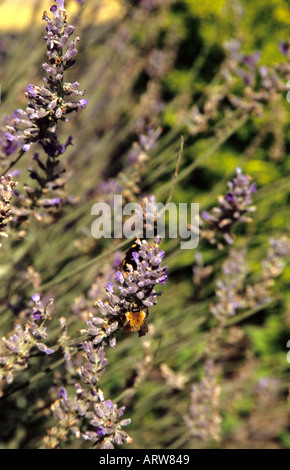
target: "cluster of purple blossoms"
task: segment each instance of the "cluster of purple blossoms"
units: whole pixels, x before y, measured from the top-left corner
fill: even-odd
[[[270,246],[266,257],[262,262],[262,272],[261,279],[245,285],[246,278],[248,274],[248,268],[246,260],[246,253],[245,249],[235,250],[230,250],[229,255],[222,266],[222,276],[218,279],[215,292],[217,297],[217,302],[210,306],[211,313],[218,319],[220,325],[224,325],[227,318],[234,315],[239,310],[249,308],[255,308],[268,302],[271,300],[271,289],[274,283],[274,279],[280,275],[285,265],[285,260],[290,254],[290,244],[286,237],[270,240]]]
[[[243,97],[239,97],[233,94],[229,95],[229,99],[233,106],[237,107],[241,106],[245,109],[251,109],[260,115],[264,114],[262,108],[265,103],[271,102],[276,94],[284,91],[288,88],[286,84],[290,77],[290,69],[289,62],[279,64],[272,67],[268,67],[264,65],[259,66],[260,52],[256,51],[251,55],[244,54],[241,50],[241,44],[236,39],[228,42],[225,46],[228,56],[228,60],[227,73],[241,77],[246,87],[246,89]],[[287,43],[281,41],[279,45],[280,51],[289,59],[289,47]]]
[[[69,42],[69,38],[74,32],[75,27],[67,24],[64,6],[64,0],[57,0],[58,5],[53,5],[50,10],[55,17],[51,20],[45,11],[43,17],[47,24],[47,34],[45,38],[47,45],[47,55],[50,63],[44,63],[43,67],[48,76],[44,78],[45,86],[28,85],[27,90],[28,105],[26,111],[17,109],[18,117],[14,119],[12,126],[7,126],[6,138],[8,142],[21,144],[23,151],[28,151],[33,143],[39,142],[48,156],[55,157],[63,153],[66,147],[59,142],[56,136],[58,121],[66,121],[65,115],[86,107],[88,99],[75,99],[85,94],[77,89],[80,85],[76,82],[72,84],[64,81],[64,73],[74,64],[77,53],[76,45],[79,40],[79,36]]]
[[[49,356],[55,351],[41,341],[47,338],[47,330],[45,326],[45,322],[51,319],[51,314],[53,310],[53,298],[47,304],[41,301],[39,294],[32,295],[32,297],[33,306],[28,310],[26,321],[24,327],[19,323],[16,324],[12,333],[7,340],[4,336],[0,345],[0,396],[4,386],[13,382],[15,373],[20,370],[27,368],[32,349],[35,348]]]
[[[7,140],[6,130],[7,126],[13,127],[15,122],[20,119],[20,112],[16,109],[11,116],[5,116],[2,121],[0,128],[0,156],[1,166],[5,167],[8,165],[12,155],[21,147],[21,143],[16,140]]]
[[[123,271],[117,271],[115,279],[117,286],[118,292],[114,292],[114,284],[109,281],[106,286],[108,301],[97,300],[97,304],[101,313],[103,318],[91,315],[87,322],[88,328],[82,331],[94,337],[93,344],[101,343],[105,338],[109,338],[111,346],[114,346],[116,341],[114,334],[118,329],[123,329],[124,332],[137,331],[141,337],[147,333],[146,319],[148,315],[148,308],[157,304],[157,298],[163,292],[155,292],[154,288],[158,284],[165,284],[167,280],[167,267],[161,267],[162,260],[164,253],[159,247],[161,239],[157,238],[154,244],[150,244],[145,240],[137,240],[135,246],[135,251],[130,250],[131,257],[124,267]]]
[[[203,211],[202,216],[203,220],[207,222],[208,227],[206,228],[202,227],[202,236],[209,240],[210,243],[216,245],[221,249],[223,248],[222,242],[216,240],[216,236],[221,235],[224,240],[228,245],[233,243],[232,227],[238,222],[244,222],[248,223],[253,220],[245,215],[256,210],[252,203],[252,195],[256,190],[256,184],[252,182],[251,177],[243,174],[241,168],[236,168],[237,175],[233,180],[228,183],[229,190],[225,196],[220,195],[218,199],[219,203],[219,207],[214,207],[211,212]]]
[[[149,159],[148,152],[153,150],[156,146],[159,137],[162,131],[161,127],[154,128],[153,126],[147,126],[143,132],[139,136],[138,141],[134,142],[131,150],[129,153],[127,162],[129,165],[133,165],[145,163]]]
[[[231,40],[225,44],[225,49],[228,51],[231,68],[233,70],[241,77],[246,85],[253,85],[256,80],[256,75],[257,65],[259,61],[261,55],[259,51],[255,51],[252,55],[244,54],[241,50],[241,43],[236,40]]]
[[[122,427],[129,425],[132,421],[129,419],[121,419],[125,411],[125,407],[117,408],[117,405],[114,404],[109,400],[94,404],[94,411],[90,416],[90,425],[97,429],[94,431],[87,431],[83,436],[84,439],[96,442],[101,439],[101,449],[114,449],[114,443],[119,446],[125,443],[132,443],[132,438],[127,433],[122,430]]]
[[[121,445],[125,443],[131,443],[132,439],[127,433],[123,431],[122,427],[129,425],[131,421],[130,419],[122,419],[126,407],[119,408],[109,400],[104,400],[103,392],[99,389],[95,389],[93,394],[88,392],[77,383],[76,388],[77,397],[74,404],[70,399],[65,388],[62,386],[58,394],[58,399],[52,404],[51,408],[54,415],[57,420],[58,425],[51,428],[46,436],[42,439],[46,448],[56,448],[60,446],[60,443],[68,440],[70,432],[77,438],[81,438],[87,441],[92,441],[94,448],[107,449],[114,449],[115,445]],[[82,423],[89,424],[90,430],[82,432]]]
[[[121,445],[125,442],[129,443],[133,440],[121,428],[131,423],[130,419],[122,419],[126,407],[119,408],[109,400],[104,401],[104,396],[102,390],[97,388],[101,376],[108,362],[105,356],[105,344],[95,346],[92,341],[85,341],[82,343],[84,362],[77,369],[80,378],[80,382],[75,383],[75,395],[74,400],[69,399],[65,386],[60,387],[57,400],[52,404],[51,409],[58,424],[51,428],[43,439],[44,444],[48,448],[55,448],[61,446],[61,443],[67,441],[71,433],[77,438],[81,438],[91,441],[94,447],[105,449],[109,449],[114,448],[114,444]],[[62,347],[65,352],[66,367],[72,365],[70,352],[64,343]],[[63,332],[65,325],[63,319],[62,326]]]

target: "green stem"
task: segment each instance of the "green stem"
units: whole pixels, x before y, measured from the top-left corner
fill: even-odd
[[[26,152],[22,149],[19,154],[17,158],[13,161],[10,164],[6,169],[0,176],[1,177],[2,177],[16,164],[17,164],[24,154]]]

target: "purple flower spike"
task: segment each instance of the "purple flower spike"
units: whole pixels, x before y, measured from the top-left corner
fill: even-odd
[[[47,74],[44,78],[45,85],[39,86],[28,84],[26,96],[29,101],[26,110],[17,110],[12,117],[13,121],[6,136],[9,142],[15,141],[25,151],[29,151],[31,144],[40,143],[49,157],[54,157],[58,156],[65,152],[67,146],[60,144],[56,136],[58,120],[66,121],[66,115],[78,110],[87,108],[88,100],[83,98],[85,92],[78,90],[78,83],[64,82],[64,74],[75,62],[75,57],[78,52],[76,47],[79,37],[69,41],[70,36],[74,33],[74,26],[68,25],[64,5],[64,0],[56,0],[56,4],[52,5],[49,11],[54,14],[51,19],[45,11],[43,18],[47,23],[45,39],[47,44],[47,54],[49,61],[43,64],[43,68]]]
[[[112,335],[118,327],[123,328],[125,332],[133,331],[138,332],[139,336],[145,335],[148,330],[146,323],[146,319],[148,314],[148,308],[156,305],[157,299],[161,294],[161,292],[156,292],[154,287],[160,284],[166,284],[167,278],[167,266],[161,267],[164,251],[158,249],[162,239],[156,239],[155,244],[149,244],[146,240],[142,240],[137,239],[130,251],[131,257],[126,258],[126,264],[123,263],[123,272],[117,271],[115,275],[115,280],[117,283],[117,289],[113,290],[113,285],[110,281],[106,285],[106,290],[108,301],[104,302],[100,299],[96,302],[104,319],[101,320],[102,323],[107,322],[106,332],[106,336]],[[100,326],[100,319],[97,317],[92,317],[87,323],[89,327],[86,331],[90,334],[96,337],[98,342],[104,340],[104,334]],[[111,345],[115,345],[113,341]]]
[[[207,222],[208,229],[204,231],[203,236],[209,240],[212,245],[218,244],[219,249],[223,247],[222,242],[217,242],[216,238],[218,234],[222,235],[224,241],[228,244],[233,244],[233,239],[231,234],[232,228],[236,222],[251,222],[252,218],[246,217],[246,213],[255,211],[255,207],[251,205],[252,203],[252,195],[257,189],[256,184],[252,182],[252,177],[243,174],[241,168],[237,168],[236,171],[237,176],[233,180],[228,183],[229,190],[225,196],[219,196],[219,207],[214,207],[210,213],[203,211],[202,214],[202,219]]]

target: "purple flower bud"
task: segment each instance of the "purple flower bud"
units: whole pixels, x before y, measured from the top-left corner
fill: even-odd
[[[57,395],[60,398],[64,398],[66,401],[68,398],[67,392],[64,386],[62,386],[59,391]]]
[[[113,293],[113,284],[111,282],[107,282],[106,286],[106,290],[110,293]]]
[[[38,93],[37,93],[35,85],[31,85],[31,84],[27,86],[27,90],[28,94],[32,96],[33,97],[37,97]]]
[[[286,56],[287,56],[289,47],[288,46],[284,41],[280,41],[279,44],[279,48],[282,54]]]
[[[253,183],[250,187],[250,192],[257,192],[257,187],[256,183]]]
[[[38,303],[40,300],[40,295],[36,293],[36,295],[35,293],[32,297],[32,300],[36,303]]]
[[[88,99],[83,99],[79,101],[79,105],[80,103],[81,108],[85,109],[88,104]]]
[[[98,436],[102,437],[106,435],[106,431],[104,427],[103,426],[99,426],[97,430],[97,432]]]
[[[259,70],[260,72],[260,74],[262,78],[266,78],[268,74],[268,71],[266,66],[261,66]]]
[[[118,272],[117,270],[115,279],[121,283],[122,285],[124,282],[124,278],[121,272],[119,270]]]
[[[40,201],[42,206],[45,207],[53,207],[61,205],[62,199],[58,197],[56,198],[49,199],[45,199],[41,201]]]
[[[228,202],[232,203],[234,200],[234,195],[230,192],[226,194],[225,198]]]
[[[41,319],[43,317],[43,313],[39,310],[34,310],[32,316],[33,314],[33,319],[37,321]]]
[[[24,144],[22,147],[23,150],[25,151],[29,151],[29,150],[31,146],[31,144]]]
[[[203,212],[202,210],[202,218],[205,220],[210,220],[210,218],[211,218],[209,213],[208,212],[204,210]]]

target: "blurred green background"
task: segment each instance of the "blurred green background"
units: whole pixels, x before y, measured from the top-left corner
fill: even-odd
[[[73,339],[84,325],[70,309],[76,298],[85,294],[107,263],[113,263],[113,251],[121,240],[94,240],[89,232],[92,223],[91,208],[98,199],[99,183],[124,173],[125,189],[132,191],[126,160],[144,122],[163,127],[163,131],[137,186],[138,194],[154,194],[161,203],[166,201],[171,186],[182,134],[185,142],[173,202],[199,202],[201,210],[211,208],[225,191],[238,166],[257,183],[258,191],[253,200],[257,208],[252,225],[238,229],[237,246],[248,245],[247,255],[250,268],[249,283],[259,275],[261,261],[266,255],[269,238],[289,233],[289,150],[290,146],[289,105],[284,92],[273,106],[266,106],[263,116],[250,115],[246,120],[229,120],[222,136],[215,131],[224,117],[222,108],[204,133],[191,134],[187,121],[192,106],[219,91],[218,70],[224,58],[224,43],[234,38],[242,42],[242,50],[248,54],[261,51],[260,65],[271,65],[285,60],[278,48],[279,41],[288,39],[290,19],[289,2],[285,0],[231,1],[190,0],[157,2],[154,11],[145,11],[133,1],[108,2],[66,0],[66,6],[70,21],[81,39],[76,65],[70,70],[68,80],[79,82],[89,101],[87,109],[70,119],[60,130],[61,142],[73,134],[73,145],[64,156],[68,179],[67,192],[78,198],[78,203],[56,223],[48,227],[32,221],[25,239],[8,241],[1,255],[0,276],[1,315],[0,320],[1,337],[9,332],[15,319],[7,307],[7,299],[15,305],[27,300],[37,290],[25,273],[30,265],[41,276],[39,291],[56,298],[55,316],[50,334],[51,341],[57,340],[59,316],[68,318],[69,332]],[[206,265],[213,265],[213,271],[198,297],[193,281],[194,251],[180,249],[178,240],[164,240],[165,262],[169,267],[169,280],[157,305],[150,310],[149,322],[155,326],[150,338],[153,360],[145,380],[132,396],[124,392],[144,354],[143,346],[148,337],[140,338],[135,333],[118,339],[116,348],[107,351],[109,363],[99,385],[107,397],[127,406],[126,416],[133,420],[127,431],[133,438],[133,448],[290,448],[289,389],[289,368],[286,344],[290,337],[290,269],[288,264],[273,287],[273,301],[254,312],[246,312],[245,318],[233,319],[225,333],[218,364],[218,380],[221,386],[220,413],[222,417],[220,442],[202,443],[187,436],[183,417],[188,411],[190,400],[190,384],[199,380],[202,375],[205,346],[211,339],[211,327],[216,324],[208,308],[215,300],[215,284],[228,249],[221,252],[205,244],[199,245]],[[21,1],[21,10],[11,19],[12,0],[1,0],[0,5],[0,40],[1,115],[11,114],[14,109],[26,106],[25,91],[28,83],[40,84],[42,79],[41,63],[45,60],[44,23],[40,21],[43,4],[49,10],[50,2],[36,2],[27,16],[24,6],[31,7],[31,1]],[[53,374],[45,374],[38,381],[2,401],[0,415],[1,426],[0,447],[39,447],[40,438],[54,421],[45,411],[47,389],[53,381]],[[279,391],[263,401],[255,392],[255,386],[262,377],[279,379]],[[27,166],[32,165],[32,156],[27,154],[16,168],[21,170],[20,185],[28,181]],[[173,371],[173,380],[168,380],[162,371],[164,362]],[[20,385],[31,373],[29,368],[19,378]],[[155,51],[163,51],[158,68]],[[46,367],[35,359],[31,367]],[[231,338],[236,334],[240,340],[232,343]],[[74,441],[70,447],[79,447],[81,443]],[[109,10],[103,14],[103,3]]]

